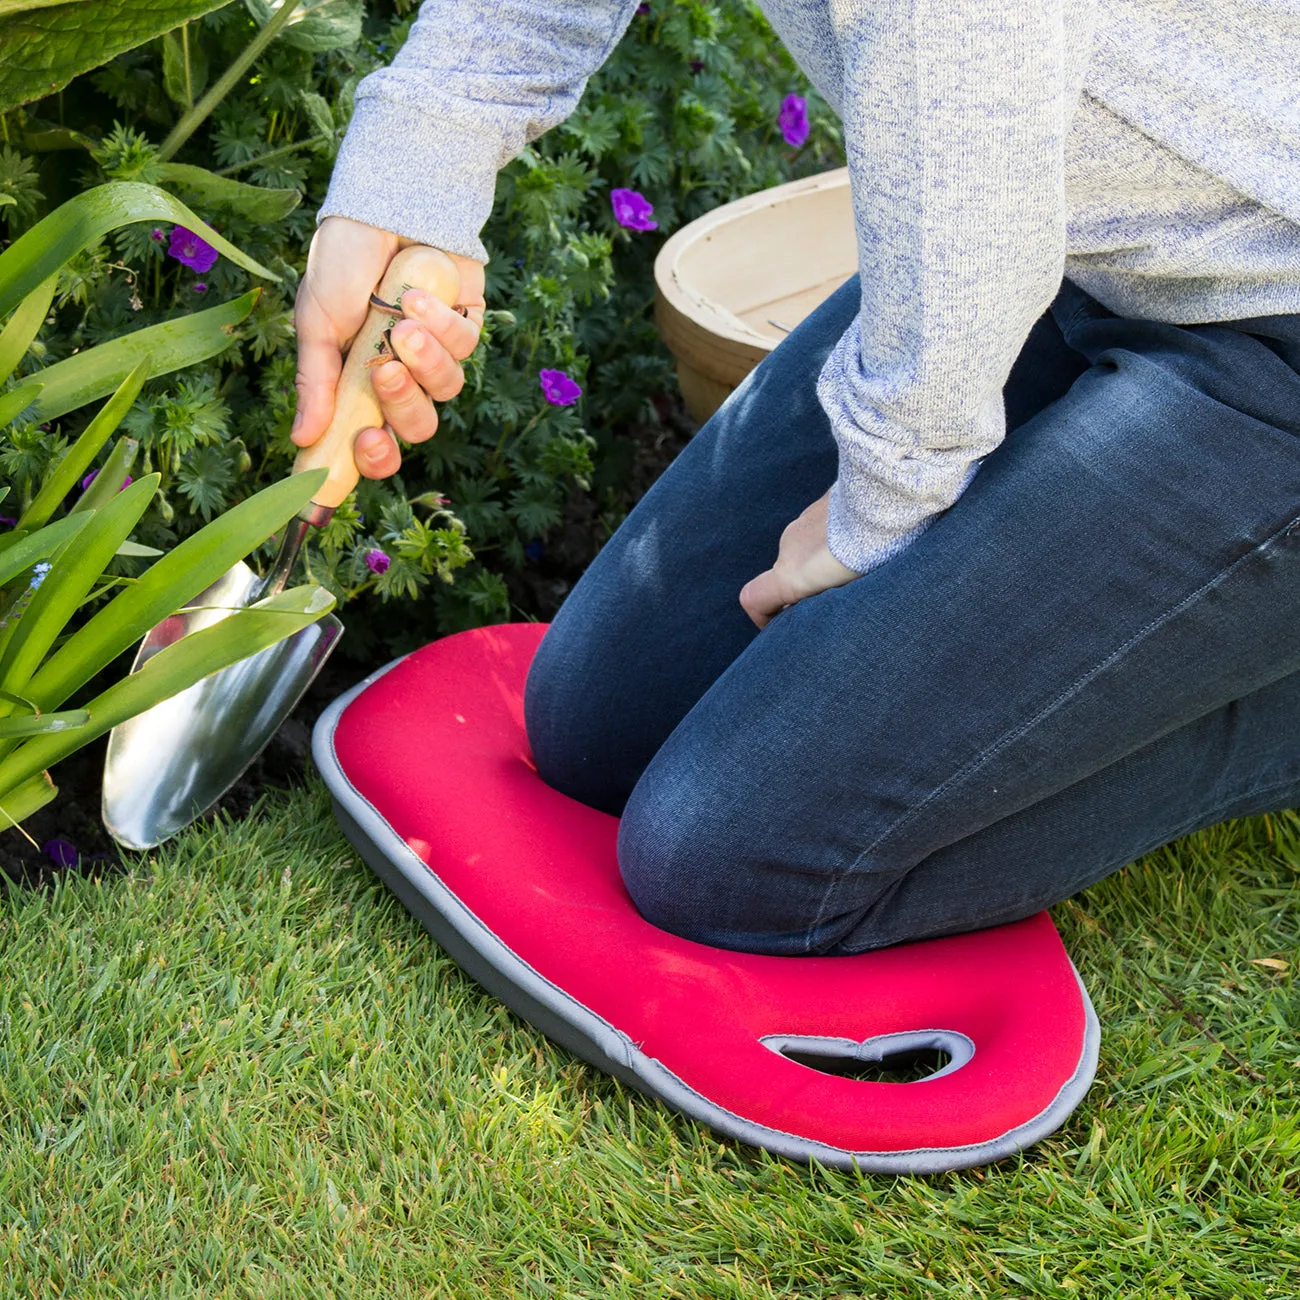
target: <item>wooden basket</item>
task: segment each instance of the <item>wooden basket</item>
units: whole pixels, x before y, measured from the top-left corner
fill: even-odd
[[[759,192],[715,209],[676,232],[662,247],[655,262],[657,327],[677,362],[680,387],[690,415],[702,424],[779,341],[857,270],[857,254],[847,169],[839,169]]]

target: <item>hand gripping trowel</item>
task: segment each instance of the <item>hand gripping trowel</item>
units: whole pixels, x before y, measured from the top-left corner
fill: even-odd
[[[106,828],[120,844],[137,850],[157,846],[211,808],[254,760],[300,700],[344,630],[338,617],[330,614],[284,640],[206,678],[113,729],[107,746],[101,811]],[[453,261],[441,251],[412,245],[395,255],[374,296],[367,320],[353,341],[338,384],[334,417],[322,439],[297,454],[293,473],[326,467],[329,476],[310,504],[287,526],[276,557],[264,579],[240,561],[184,608],[158,624],[143,640],[132,667],[133,673],[162,649],[242,608],[282,591],[288,581],[308,529],[325,525],[358,483],[352,447],[358,432],[385,422],[369,378],[370,367],[394,356],[389,332],[401,317],[400,298],[408,289],[421,288],[453,306],[459,293],[459,277]]]

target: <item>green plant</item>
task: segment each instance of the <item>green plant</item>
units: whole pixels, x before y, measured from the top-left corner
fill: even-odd
[[[235,613],[155,654],[141,669],[108,686],[76,708],[62,707],[82,688],[161,620],[180,608],[300,510],[326,476],[323,470],[282,481],[238,506],[153,564],[139,580],[109,576],[106,567],[129,543],[129,536],[158,489],[158,474],[133,482],[102,504],[73,510],[56,522],[37,526],[39,514],[26,513],[0,546],[0,830],[20,822],[58,794],[47,768],[109,729],[213,673],[284,638],[319,619],[335,605],[332,597],[315,585],[293,588]],[[77,612],[119,586],[121,590],[80,627],[71,626]],[[85,434],[54,471],[56,483],[81,448]]]
[[[129,476],[138,443],[121,437],[97,473],[82,477],[110,441],[147,379],[205,360],[229,345],[228,327],[245,318],[258,297],[256,289],[235,302],[125,335],[34,371],[0,397],[0,426],[11,426],[0,464],[8,481],[0,486],[0,502],[20,512],[0,539],[0,830],[21,821],[57,794],[47,768],[116,724],[325,615],[335,601],[313,584],[288,591],[243,610],[157,654],[141,671],[111,684],[77,707],[63,707],[159,620],[177,610],[289,520],[309,499],[325,473],[306,474],[272,485],[195,533],[139,576],[114,570],[124,556],[131,565],[162,553],[130,538],[159,491],[159,473],[132,482]],[[10,313],[0,337],[0,380],[5,379],[29,350],[71,265],[106,232],[125,223],[166,217],[185,221],[218,241],[226,256],[253,271],[265,270],[208,228],[172,196],[143,184],[120,183],[98,187],[60,206],[0,254],[0,316]],[[48,423],[106,395],[109,399],[71,444],[48,429]],[[65,514],[55,518],[80,481],[83,490]]]
[[[652,325],[653,259],[664,235],[722,201],[842,162],[837,122],[796,70],[756,7],[743,0],[654,0],[589,87],[576,114],[504,170],[485,239],[490,250],[487,325],[461,397],[443,407],[438,437],[407,452],[402,473],[383,484],[364,483],[309,554],[312,575],[340,598],[366,602],[344,651],[363,656],[402,650],[441,631],[524,613],[543,617],[634,501],[656,446],[676,433],[673,366]],[[231,347],[181,375],[148,380],[123,425],[140,444],[141,463],[162,475],[158,494],[140,526],[141,539],[159,548],[187,535],[212,514],[287,471],[294,451],[287,437],[294,409],[291,297],[359,79],[394,56],[412,18],[410,3],[343,4],[306,5],[216,102],[209,91],[275,17],[268,5],[253,0],[216,9],[72,82],[62,94],[0,116],[9,155],[0,154],[1,219],[22,232],[73,174],[79,183],[146,182],[182,198],[279,278],[231,331]],[[199,283],[142,224],[113,233],[99,252],[84,252],[23,370],[118,334],[131,323],[160,323],[193,302]],[[636,188],[653,204],[657,231],[627,231],[610,211],[611,189]],[[776,118],[788,92],[807,96],[813,133],[800,150],[783,143]],[[541,369],[564,370],[585,392],[571,407],[548,404],[538,383]],[[209,294],[234,295],[244,284],[240,267],[224,256],[200,281]],[[379,575],[365,561],[378,549],[391,561]]]

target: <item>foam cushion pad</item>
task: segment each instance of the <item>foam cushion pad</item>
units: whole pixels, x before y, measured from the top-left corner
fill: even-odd
[[[1057,1128],[1085,1094],[1095,1070],[1099,1035],[1091,1004],[1047,914],[995,929],[847,957],[769,957],[716,949],[670,935],[642,919],[623,886],[616,861],[617,819],[555,792],[537,776],[524,731],[522,701],[526,671],[545,627],[524,623],[449,636],[391,665],[336,702],[317,724],[314,751],[344,829],[366,858],[460,965],[521,1015],[576,1054],[727,1135],[797,1158],[872,1171],[935,1171],[981,1164],[1020,1149]],[[826,1071],[921,1048],[943,1050],[948,1068],[914,1083],[875,1082]]]

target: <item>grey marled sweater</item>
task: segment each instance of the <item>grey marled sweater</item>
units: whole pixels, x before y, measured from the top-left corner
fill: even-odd
[[[1300,0],[762,0],[762,8],[806,74],[844,122],[862,277],[862,312],[828,359],[817,384],[841,453],[828,524],[831,550],[846,566],[863,573],[899,551],[958,496],[1006,432],[1001,392],[1020,347],[1066,274],[1114,312],[1186,324],[1300,310]],[[341,214],[469,257],[487,259],[479,235],[492,205],[496,173],[528,143],[565,119],[636,13],[636,0],[428,0],[394,64],[364,79],[321,215]]]

